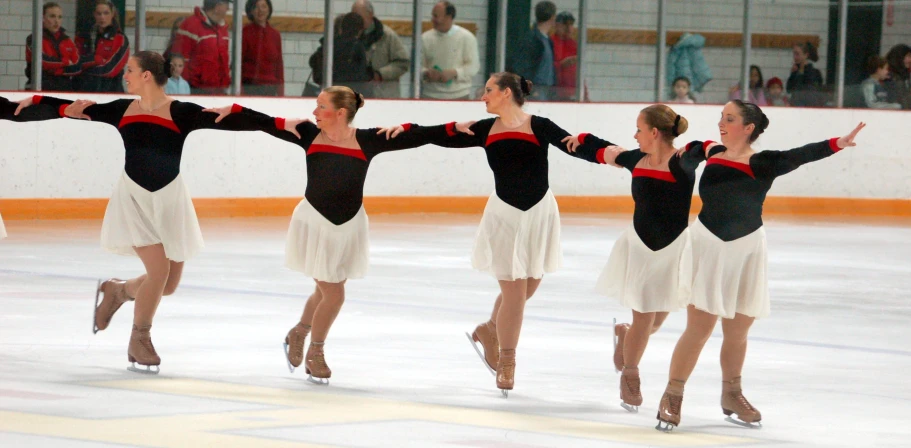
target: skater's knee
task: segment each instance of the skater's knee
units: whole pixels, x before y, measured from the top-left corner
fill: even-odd
[[[651,334],[655,334],[661,327],[668,316],[668,312],[660,312],[655,314],[655,316],[651,326]]]
[[[175,293],[178,287],[178,283],[171,284],[169,281],[165,286],[162,293],[163,296],[169,296]]]

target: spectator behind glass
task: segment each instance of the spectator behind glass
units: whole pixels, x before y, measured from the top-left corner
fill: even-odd
[[[73,77],[79,74],[81,70],[79,51],[74,41],[67,36],[62,26],[63,12],[61,7],[56,2],[48,2],[43,5],[43,27],[41,81],[43,91],[74,91]],[[31,72],[32,50],[32,34],[26,38],[26,65],[25,74],[28,79],[25,89],[32,90]]]
[[[553,96],[553,87],[557,83],[554,53],[554,45],[549,36],[556,22],[556,5],[548,0],[536,3],[534,10],[535,24],[524,38],[520,47],[514,57],[514,61],[510,64],[517,74],[531,81],[535,87],[534,91],[529,99],[547,100]]]
[[[790,103],[787,97],[784,93],[783,83],[781,79],[777,77],[773,77],[767,83],[766,87],[768,94],[768,98],[767,98],[769,105],[783,107],[790,106]]]
[[[169,67],[169,72],[170,76],[165,87],[166,94],[171,95],[189,95],[191,92],[190,87],[186,80],[181,77],[185,66],[185,59],[180,55],[172,52],[166,62],[166,66]]]
[[[691,83],[689,79],[682,76],[675,79],[672,85],[673,90],[671,103],[688,104],[692,104],[696,102],[693,96],[690,92]]]
[[[192,93],[196,95],[224,95],[231,82],[229,59],[229,35],[225,20],[230,0],[204,0],[203,7],[196,7],[192,16],[188,17],[181,23],[173,46],[169,51],[185,56],[187,64],[183,76],[190,85]]]
[[[87,32],[77,36],[75,42],[80,52],[83,63],[83,73],[77,80],[77,90],[87,92],[109,92],[120,93],[124,92],[123,83],[123,72],[129,58],[129,41],[123,33],[119,23],[118,10],[110,0],[96,0],[94,13],[95,25]]]
[[[360,40],[364,27],[364,23],[361,17],[355,13],[349,13],[336,17],[334,24],[335,32],[333,44],[333,69],[332,84],[346,86],[366,96],[373,94],[371,82],[373,75],[369,70],[367,62],[366,50]],[[319,39],[321,45],[309,60],[314,82],[323,85],[322,74],[324,48],[323,39]]]
[[[825,95],[820,92],[824,81],[821,72],[813,66],[811,62],[816,62],[819,58],[816,47],[809,42],[802,44],[796,44],[793,48],[793,56],[794,64],[787,82],[787,90],[790,96],[792,105],[797,106],[821,106],[825,104]]]
[[[472,79],[480,70],[477,40],[471,32],[454,23],[456,7],[450,1],[440,1],[433,7],[431,14],[433,28],[422,34],[422,77],[423,81],[421,96],[425,98],[450,100],[459,99],[470,99],[472,87]]]
[[[273,11],[272,0],[247,0],[245,8],[247,16],[251,22],[243,28],[242,71],[242,87],[244,95],[271,96],[284,96],[284,72],[281,37],[279,32],[268,23]]]
[[[180,26],[187,17],[178,17],[173,23],[171,29],[169,40],[165,48],[165,51],[162,55],[166,61],[170,59],[171,53],[171,49],[173,48]]]
[[[374,14],[373,4],[368,0],[356,0],[352,6],[351,12],[358,14],[364,21],[364,30],[360,39],[366,50],[368,65],[373,75],[373,96],[377,98],[401,98],[401,93],[399,82],[400,77],[408,71],[410,66],[410,57],[399,37],[393,29],[383,24]]]
[[[861,87],[866,107],[874,109],[901,109],[901,104],[888,102],[888,94],[885,88],[883,87],[882,82],[889,77],[889,66],[886,60],[877,55],[869,57],[866,66],[866,70],[869,77],[861,83]]]
[[[555,22],[554,33],[551,37],[553,44],[555,66],[557,78],[558,98],[568,100],[575,97],[578,55],[577,41],[573,38],[575,17],[568,11],[564,11],[557,14]]]
[[[750,85],[749,98],[748,102],[753,103],[759,106],[767,106],[768,104],[764,91],[764,82],[762,73],[760,68],[755,65],[750,65],[750,78],[749,83]],[[730,91],[729,100],[742,99],[741,97],[740,82],[736,85],[731,87]]]
[[[889,101],[901,104],[903,109],[911,109],[911,47],[904,44],[897,44],[886,55],[891,77],[882,84],[889,95]]]

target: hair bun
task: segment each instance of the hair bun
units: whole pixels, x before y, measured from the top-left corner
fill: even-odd
[[[523,93],[523,94],[528,95],[531,93],[533,86],[533,82],[527,79],[523,79],[523,83],[522,81],[521,86]]]
[[[362,94],[358,92],[355,93],[356,101],[356,107],[359,109],[363,107],[365,103],[365,99],[363,94]]]

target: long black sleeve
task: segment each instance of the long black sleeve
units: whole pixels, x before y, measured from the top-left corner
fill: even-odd
[[[752,165],[758,176],[762,175],[770,177],[778,177],[789,173],[803,165],[809,163],[824,159],[834,154],[839,151],[836,143],[837,139],[834,138],[826,141],[808,144],[804,146],[784,151],[763,151],[756,154]]]
[[[598,147],[581,144],[576,148],[575,152],[570,152],[566,144],[561,140],[572,135],[554,123],[548,118],[533,116],[532,127],[533,132],[540,135],[546,141],[568,155],[597,164],[604,164],[603,153],[602,149],[610,144]]]
[[[430,141],[435,141],[442,140],[448,137],[446,130],[444,125],[427,127],[423,127],[415,124],[406,124],[406,131],[393,138],[387,139],[385,134],[377,134],[380,128],[362,129],[357,130],[357,138],[360,145],[366,156],[370,158],[384,152],[394,151],[419,147],[429,144]]]
[[[56,109],[50,106],[38,104],[27,107],[22,110],[19,115],[14,115],[19,105],[17,102],[12,102],[3,97],[0,97],[0,120],[6,120],[18,122],[42,121],[60,118]]]

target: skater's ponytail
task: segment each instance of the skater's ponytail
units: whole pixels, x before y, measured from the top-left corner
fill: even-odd
[[[645,108],[640,112],[646,125],[659,131],[664,142],[672,146],[675,138],[688,130],[688,123],[687,119],[677,113],[665,104],[656,104]]]
[[[738,107],[742,117],[744,126],[752,124],[756,126],[750,136],[750,143],[753,143],[765,131],[769,124],[769,119],[756,104],[742,101],[740,100],[732,100],[731,102]]]

